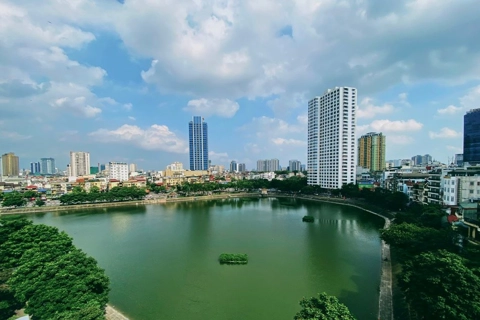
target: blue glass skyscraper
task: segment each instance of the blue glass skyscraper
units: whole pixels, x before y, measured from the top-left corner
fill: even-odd
[[[479,108],[468,111],[464,116],[464,128],[463,159],[464,163],[467,162],[472,165],[480,164],[480,108]]]
[[[192,121],[189,122],[189,146],[190,166],[190,170],[208,170],[208,128],[207,124],[202,117],[198,116],[194,116]]]

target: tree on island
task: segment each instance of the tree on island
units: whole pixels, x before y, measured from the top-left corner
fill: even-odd
[[[302,308],[294,317],[295,320],[356,320],[345,305],[339,302],[337,298],[333,296],[329,296],[325,293],[321,293],[316,297],[312,297],[308,299],[304,298],[300,301],[300,305]]]

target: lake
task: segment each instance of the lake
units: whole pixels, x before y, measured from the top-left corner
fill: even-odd
[[[111,280],[110,303],[133,320],[166,319],[217,320],[291,319],[300,308],[298,302],[303,297],[311,297],[322,291],[337,296],[359,320],[377,318],[381,264],[381,244],[378,230],[385,224],[383,219],[352,207],[297,199],[279,198],[242,198],[238,199],[211,200],[128,207],[115,207],[80,211],[43,213],[28,216],[35,222],[54,226],[68,233],[74,240],[75,245],[96,259]],[[247,253],[249,258],[248,265],[220,265],[217,257],[222,253]],[[315,223],[301,222],[304,215],[315,216]]]

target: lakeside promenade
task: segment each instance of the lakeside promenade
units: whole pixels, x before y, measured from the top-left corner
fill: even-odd
[[[318,196],[296,196],[281,194],[272,194],[264,195],[257,193],[225,193],[227,194],[199,196],[168,198],[146,200],[88,204],[57,206],[26,208],[22,208],[7,210],[0,210],[0,214],[21,214],[36,213],[52,211],[66,211],[97,208],[127,206],[170,203],[173,202],[183,202],[235,198],[243,197],[296,198],[306,200],[330,203],[354,207],[374,215],[381,217],[385,220],[384,229],[389,228],[391,221],[388,217],[365,208],[360,205],[350,203],[345,200]],[[393,312],[392,275],[392,270],[390,250],[390,246],[382,240],[381,249],[381,275],[379,301],[378,320],[394,320]],[[129,320],[112,307],[107,304],[107,320]]]

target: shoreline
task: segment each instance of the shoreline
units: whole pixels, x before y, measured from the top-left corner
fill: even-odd
[[[4,214],[9,215],[18,214],[41,213],[56,211],[71,211],[83,209],[128,206],[133,206],[155,204],[161,204],[175,202],[184,202],[208,200],[249,197],[264,198],[287,198],[307,200],[341,205],[353,207],[377,216],[383,218],[385,222],[384,227],[385,229],[389,227],[391,222],[391,218],[362,207],[358,205],[341,201],[334,201],[330,198],[315,196],[294,196],[279,194],[270,194],[264,195],[257,193],[227,193],[227,194],[174,198],[166,199],[168,198],[157,199],[119,202],[86,204],[59,206],[43,207],[24,208],[5,210],[0,208],[0,215]],[[392,269],[391,261],[390,246],[381,240],[381,272],[379,301],[378,320],[393,320]],[[107,306],[110,311],[107,320],[129,320],[113,307]]]

